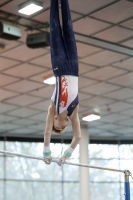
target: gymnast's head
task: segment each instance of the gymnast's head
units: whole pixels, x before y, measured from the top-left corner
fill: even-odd
[[[64,118],[65,119],[60,119],[59,115],[56,115],[54,118],[54,120],[52,132],[56,134],[60,134],[64,133],[68,125],[69,121],[68,117]]]

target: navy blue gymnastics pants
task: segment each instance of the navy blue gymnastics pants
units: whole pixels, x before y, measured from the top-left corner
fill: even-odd
[[[59,9],[58,0],[51,0],[50,17],[50,41],[51,59],[53,71],[55,76],[67,75],[71,75],[78,76],[78,57],[76,43],[73,28],[71,17],[68,0],[61,0],[62,21],[62,28],[61,28],[59,16]]]

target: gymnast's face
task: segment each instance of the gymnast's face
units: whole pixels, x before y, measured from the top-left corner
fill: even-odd
[[[54,128],[57,130],[61,131],[65,130],[68,125],[69,121],[68,118],[64,119],[65,120],[60,120],[57,115],[54,117]]]

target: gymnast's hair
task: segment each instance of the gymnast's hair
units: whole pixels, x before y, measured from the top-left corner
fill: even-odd
[[[61,134],[65,132],[66,128],[62,129],[64,130],[59,130],[55,129],[54,125],[53,124],[52,131],[53,133],[57,134]]]

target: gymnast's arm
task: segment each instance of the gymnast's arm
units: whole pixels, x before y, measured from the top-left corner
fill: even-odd
[[[81,138],[81,131],[79,118],[78,113],[79,104],[75,109],[73,115],[72,113],[72,117],[70,117],[71,123],[72,123],[73,137],[72,141],[70,145],[71,148],[74,149],[75,149]]]
[[[44,136],[44,146],[49,146],[51,137],[52,130],[54,118],[55,110],[52,100],[51,103],[48,109],[48,112],[46,120],[46,124]]]
[[[54,111],[55,110],[53,104],[52,100],[51,103],[48,109],[48,112],[46,120],[46,124],[44,136],[44,145],[43,154],[44,158],[47,158],[47,160],[44,160],[45,164],[50,164],[52,160],[50,148],[50,142],[52,130],[53,125],[54,115],[55,114]]]
[[[78,107],[80,106],[77,106],[74,111],[72,115],[71,117],[70,115],[70,119],[72,124],[73,134],[73,138],[71,143],[67,150],[65,151],[63,155],[60,159],[60,161],[64,162],[64,161],[70,157],[71,157],[72,153],[76,147],[79,142],[81,138],[81,131],[79,118],[78,113]],[[62,163],[60,162],[57,164],[61,166]]]

